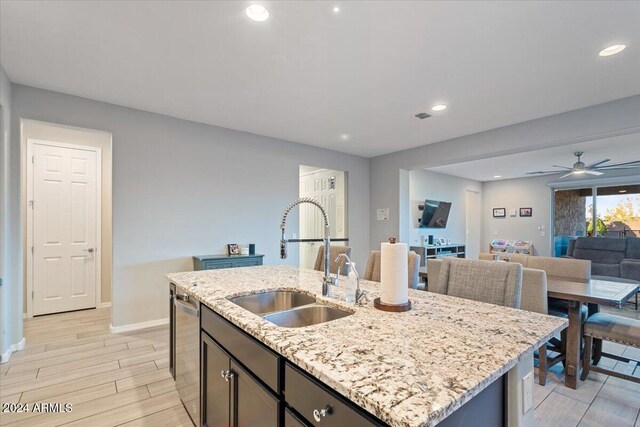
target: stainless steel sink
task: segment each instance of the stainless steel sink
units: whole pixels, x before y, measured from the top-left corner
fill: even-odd
[[[289,310],[263,316],[264,319],[278,326],[292,328],[303,327],[326,322],[342,318],[351,315],[352,313],[328,306],[314,304]]]
[[[255,294],[230,298],[231,301],[251,312],[258,315],[263,315],[268,313],[279,312],[314,303],[316,301],[315,297],[303,293],[292,291],[272,291]]]

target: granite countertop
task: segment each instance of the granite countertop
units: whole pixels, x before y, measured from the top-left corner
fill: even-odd
[[[258,266],[253,267],[166,274],[171,282],[335,390],[391,426],[434,426],[514,366],[524,356],[529,354],[568,324],[565,319],[422,291],[408,290],[413,309],[404,313],[379,312],[370,301],[363,307],[348,306],[334,298],[342,296],[343,287],[333,287],[333,299],[321,297],[322,272],[286,266]],[[353,311],[353,315],[337,320],[301,328],[285,328],[279,327],[236,305],[226,298],[277,289],[298,290],[315,295],[319,303],[329,303]],[[371,301],[379,295],[380,283],[363,281],[360,286],[366,290]],[[197,281],[198,287],[190,286]]]

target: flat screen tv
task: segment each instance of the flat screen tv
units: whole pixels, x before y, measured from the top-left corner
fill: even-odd
[[[451,202],[436,201],[427,199],[425,201],[421,219],[419,223],[419,228],[446,228],[449,214],[451,207]]]

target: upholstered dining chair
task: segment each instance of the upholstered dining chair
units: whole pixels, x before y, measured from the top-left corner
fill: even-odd
[[[447,257],[441,260],[428,260],[427,269],[429,280],[429,291],[478,301],[516,308],[520,308],[521,299],[523,268],[521,264],[478,260],[473,260]]]
[[[336,258],[341,254],[346,254],[350,259],[352,250],[350,246],[330,245],[330,273],[335,274],[337,273],[339,267],[341,275],[348,275],[350,270],[349,266],[347,265],[344,257],[342,257],[336,262]],[[324,245],[320,245],[314,267],[314,270],[320,271],[324,271]]]
[[[381,280],[381,252],[378,250],[370,251],[364,276],[365,280],[380,282]],[[420,255],[413,251],[408,251],[408,287],[415,289],[417,288],[419,281]]]

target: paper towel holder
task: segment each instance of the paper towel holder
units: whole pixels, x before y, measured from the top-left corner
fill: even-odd
[[[411,301],[409,300],[403,304],[389,304],[383,303],[379,297],[374,299],[374,307],[382,311],[393,312],[405,312],[411,310]]]

